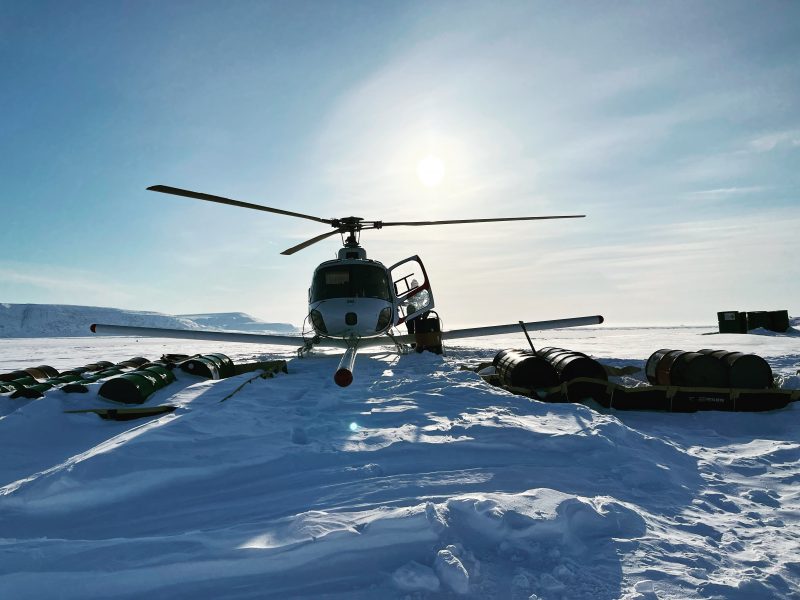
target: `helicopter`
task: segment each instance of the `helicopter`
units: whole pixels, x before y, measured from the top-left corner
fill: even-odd
[[[243,342],[297,346],[298,356],[304,356],[316,346],[345,349],[334,377],[336,384],[344,388],[352,383],[356,354],[362,348],[394,344],[399,351],[406,351],[409,343],[419,352],[426,350],[442,353],[442,340],[513,333],[519,331],[551,329],[603,323],[603,316],[592,316],[441,331],[430,280],[419,255],[411,256],[388,267],[379,261],[368,258],[366,251],[360,244],[360,232],[398,226],[426,226],[581,218],[586,215],[565,215],[419,221],[371,221],[355,216],[329,219],[199,192],[163,185],[153,185],[146,190],[315,221],[330,226],[332,230],[304,241],[281,252],[282,255],[290,255],[337,234],[341,234],[342,246],[335,259],[323,262],[314,271],[308,294],[307,320],[313,332],[310,337],[188,330],[99,324],[90,325],[95,334]],[[408,330],[408,335],[392,334],[391,330],[405,324]]]

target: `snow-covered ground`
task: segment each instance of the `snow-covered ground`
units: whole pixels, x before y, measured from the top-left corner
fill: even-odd
[[[512,599],[797,598],[800,593],[800,405],[768,413],[694,413],[598,412],[582,405],[545,404],[493,388],[459,365],[492,359],[495,349],[524,346],[522,335],[449,348],[446,356],[381,352],[359,355],[352,386],[339,389],[331,379],[339,357],[325,353],[289,361],[289,374],[266,380],[250,374],[209,382],[178,372],[178,381],[157,393],[146,404],[172,403],[181,407],[171,415],[131,422],[104,421],[92,414],[65,414],[63,410],[107,405],[92,388],[88,394],[50,393],[39,401],[0,399],[0,598],[481,598]],[[759,353],[771,363],[783,387],[800,387],[800,338],[792,335],[703,335],[715,328],[617,328],[603,326],[539,333],[535,343],[584,351],[611,365],[641,365],[656,348],[721,348]],[[0,339],[0,372],[46,363],[62,370],[99,359],[156,358],[165,352],[224,352],[236,360],[292,356],[286,349],[230,344],[123,338]]]

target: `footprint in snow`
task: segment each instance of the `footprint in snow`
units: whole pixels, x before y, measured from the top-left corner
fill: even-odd
[[[440,580],[456,594],[464,595],[469,592],[469,574],[460,559],[455,553],[456,550],[454,546],[450,546],[439,551],[435,561],[435,568]]]

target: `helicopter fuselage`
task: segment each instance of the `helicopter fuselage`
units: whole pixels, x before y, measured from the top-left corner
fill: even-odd
[[[392,291],[389,271],[382,263],[364,258],[330,260],[319,265],[315,271],[309,293],[309,319],[316,334],[325,337],[331,337],[360,339],[384,334],[395,323],[396,298]]]
[[[340,249],[339,258],[320,264],[315,271],[309,291],[308,317],[315,333],[320,336],[355,340],[383,335],[393,326],[398,325],[433,308],[433,299],[424,269],[418,257],[411,257],[389,268],[377,261],[366,258],[366,252],[360,247],[347,247]],[[398,271],[397,268],[412,262],[416,269]]]

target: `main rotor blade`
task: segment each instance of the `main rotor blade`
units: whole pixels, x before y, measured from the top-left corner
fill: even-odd
[[[288,249],[281,252],[282,255],[291,255],[298,251],[303,249],[322,240],[335,234],[340,233],[339,230],[334,230],[317,236]]]
[[[541,220],[554,219],[582,218],[587,215],[562,215],[560,216],[545,216],[523,217],[494,218],[476,219],[451,220],[433,221],[419,221],[397,222],[375,222],[375,228],[378,229],[385,226],[422,226],[435,225],[456,224],[479,223],[510,221]]]
[[[265,206],[198,192],[162,185],[155,185],[147,188],[148,190],[213,202],[279,214],[312,220],[318,222],[328,224],[333,224],[333,220],[321,218],[304,214]]]

